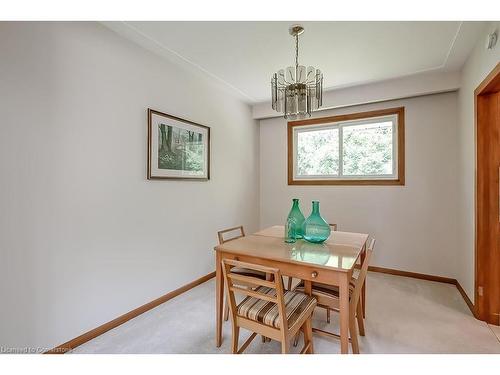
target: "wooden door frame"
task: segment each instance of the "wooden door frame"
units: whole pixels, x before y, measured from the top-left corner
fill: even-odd
[[[475,217],[474,238],[474,314],[477,319],[488,321],[489,317],[482,311],[480,311],[479,294],[478,255],[478,172],[478,97],[500,91],[500,62],[495,67],[480,84],[474,91],[474,129],[475,155],[474,187],[474,213]]]

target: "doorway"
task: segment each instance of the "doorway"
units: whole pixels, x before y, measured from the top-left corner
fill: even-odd
[[[499,183],[500,175],[500,62],[475,91],[476,151],[476,209],[475,226],[476,230],[475,249],[475,311],[477,318],[485,321],[491,324],[500,325],[500,187]]]

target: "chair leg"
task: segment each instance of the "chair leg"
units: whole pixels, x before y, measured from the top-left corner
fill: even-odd
[[[233,319],[232,334],[232,352],[233,354],[237,354],[238,353],[238,349],[239,331],[239,327],[234,324],[234,320]]]
[[[292,286],[293,277],[292,279],[292,277],[288,277],[288,279],[287,290],[291,290]]]
[[[282,349],[282,354],[288,354],[289,352],[289,342],[287,340],[283,340],[281,343]]]
[[[364,320],[363,317],[362,304],[358,302],[356,314],[357,318],[358,325],[359,331],[360,336],[365,336]]]
[[[327,316],[327,323],[330,323],[331,319],[331,311],[328,307],[326,310]]]
[[[365,314],[363,306],[363,300],[360,296],[358,303],[361,307],[361,311],[364,313],[362,315],[364,320],[366,317],[365,318]]]
[[[313,342],[313,336],[311,318],[308,318],[304,323],[304,341],[305,345],[309,344],[309,348],[306,353],[312,354],[314,353]]]
[[[229,305],[227,300],[225,297],[224,302],[224,308],[223,317],[224,321],[228,321],[229,317]]]
[[[357,331],[356,324],[356,320],[353,312],[351,315],[349,319],[349,329],[352,347],[352,350],[354,354],[359,354],[359,348]]]

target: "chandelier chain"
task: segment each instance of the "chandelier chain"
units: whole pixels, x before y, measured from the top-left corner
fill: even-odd
[[[299,37],[300,36],[296,35],[296,54],[295,58],[296,62],[296,66],[298,66],[298,51],[299,45],[298,40],[299,42]]]
[[[296,82],[298,78],[297,73],[298,75],[298,56],[299,40],[299,36],[298,34],[295,36],[296,40],[296,46],[295,63],[295,72]]]

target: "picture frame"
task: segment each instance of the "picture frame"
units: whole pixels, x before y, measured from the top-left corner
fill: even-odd
[[[165,179],[188,180],[206,181],[210,179],[210,127],[152,109],[148,107],[148,140],[147,179]]]

